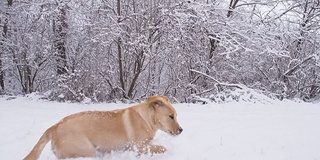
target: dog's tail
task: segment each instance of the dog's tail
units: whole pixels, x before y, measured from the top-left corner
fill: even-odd
[[[39,157],[43,149],[47,143],[51,140],[52,136],[52,130],[53,130],[55,126],[54,126],[50,127],[50,128],[46,130],[37,143],[32,150],[23,160],[37,160]]]

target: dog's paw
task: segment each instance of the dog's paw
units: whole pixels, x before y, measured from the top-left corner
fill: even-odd
[[[151,154],[151,155],[156,154],[160,154],[165,152],[168,150],[165,147],[158,145],[144,144],[140,145],[142,144],[138,145],[137,146],[138,152],[138,156],[142,155],[142,154],[146,155]]]
[[[159,145],[152,145],[151,144],[150,149],[151,154],[158,154],[166,152],[168,150],[164,147]]]

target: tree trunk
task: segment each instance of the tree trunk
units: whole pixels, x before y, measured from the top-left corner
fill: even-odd
[[[24,76],[23,83],[24,81],[23,85],[24,93],[28,94],[33,92],[33,82],[31,76],[32,78],[32,74],[31,69],[29,63],[27,59],[27,54],[25,53],[23,53],[23,74]]]
[[[121,38],[119,37],[117,41],[118,62],[119,72],[119,76],[120,86],[122,90],[122,94],[124,98],[128,98],[128,95],[126,93],[126,86],[124,78],[125,75],[123,69],[123,60],[121,44],[122,42],[121,43]],[[121,0],[117,0],[117,12],[118,18],[117,22],[120,23],[121,9]]]
[[[126,97],[127,97],[125,91],[125,83],[124,79],[123,64],[122,58],[121,43],[121,39],[119,36],[117,43],[118,54],[118,58],[119,74],[119,78],[121,87],[123,92],[123,96]]]
[[[232,13],[233,15],[233,10],[235,9],[237,4],[239,1],[240,0],[230,0],[228,14],[227,12],[227,17],[231,17]]]
[[[143,69],[143,65],[145,60],[144,52],[142,50],[137,56],[134,63],[135,63],[134,66],[134,72],[133,70],[134,76],[131,82],[128,92],[128,96],[129,98],[133,98],[134,96],[133,92],[136,85],[138,79]]]
[[[4,92],[5,88],[5,84],[4,82],[5,80],[4,77],[5,79],[2,63],[3,65],[2,58],[5,54],[5,49],[6,51],[4,44],[0,42],[0,49],[1,47],[0,56],[0,95],[3,91]],[[8,26],[8,18],[9,14],[7,13],[6,12],[6,16],[8,16],[3,19],[4,22],[3,25],[3,31],[1,35],[5,40],[7,38]],[[13,0],[7,0],[8,9],[9,8],[13,5]],[[0,19],[0,21],[1,23],[2,19]]]
[[[56,55],[57,69],[57,74],[59,75],[63,75],[68,73],[67,70],[68,67],[67,62],[66,43],[67,34],[66,31],[68,27],[67,21],[66,18],[66,9],[64,8],[60,8],[59,11],[58,17],[52,22],[54,22],[53,25],[54,29],[55,37],[56,38],[54,43],[56,51],[57,51]]]
[[[5,53],[5,47],[3,43],[1,41],[0,43],[0,49],[1,47],[0,56],[0,95],[3,91],[4,93],[5,88],[4,83],[4,73],[2,65],[2,58]],[[6,19],[3,27],[3,31],[1,36],[4,37],[5,40],[7,33],[7,26]],[[1,22],[1,18],[0,20]]]
[[[4,84],[4,72],[2,68],[2,62],[1,58],[2,56],[1,55],[4,53],[0,53],[0,93],[1,95],[3,93],[5,88],[3,87],[5,87]]]

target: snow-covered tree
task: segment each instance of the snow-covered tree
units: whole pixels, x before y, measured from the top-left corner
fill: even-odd
[[[50,98],[54,100],[82,101],[88,99],[95,101],[108,101],[118,99],[139,99],[149,95],[162,94],[167,95],[178,101],[189,101],[190,97],[198,96],[205,97],[245,85],[251,88],[262,90],[267,94],[276,96],[280,98],[301,98],[305,100],[311,100],[320,97],[319,72],[319,2],[315,0],[296,1],[292,0],[249,0],[245,1],[231,0],[227,1],[219,0],[191,0],[187,1],[177,0],[164,1],[160,0],[143,1],[139,0],[70,0],[66,1],[48,0],[27,0],[9,1],[1,2],[0,81],[0,92],[11,93],[51,92]]]

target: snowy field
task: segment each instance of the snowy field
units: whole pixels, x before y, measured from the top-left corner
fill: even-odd
[[[154,140],[154,144],[161,144],[169,150],[165,154],[153,156],[144,156],[137,158],[135,153],[131,152],[115,152],[93,159],[96,160],[118,160],[122,159],[127,160],[135,159],[168,160],[320,160],[320,103],[313,104],[301,102],[282,101],[270,101],[265,103],[241,102],[234,102],[223,104],[210,103],[205,105],[195,104],[174,104],[178,114],[178,121],[184,130],[181,135],[174,137],[162,132],[158,132]],[[0,159],[11,160],[21,160],[32,148],[46,129],[57,122],[62,118],[70,114],[87,110],[110,110],[131,106],[127,104],[77,104],[50,102],[29,97],[20,97],[11,100],[7,100],[7,96],[0,98]],[[52,160],[56,159],[50,149],[50,143],[48,143],[41,155],[40,160]],[[83,160],[86,158],[77,158]]]

